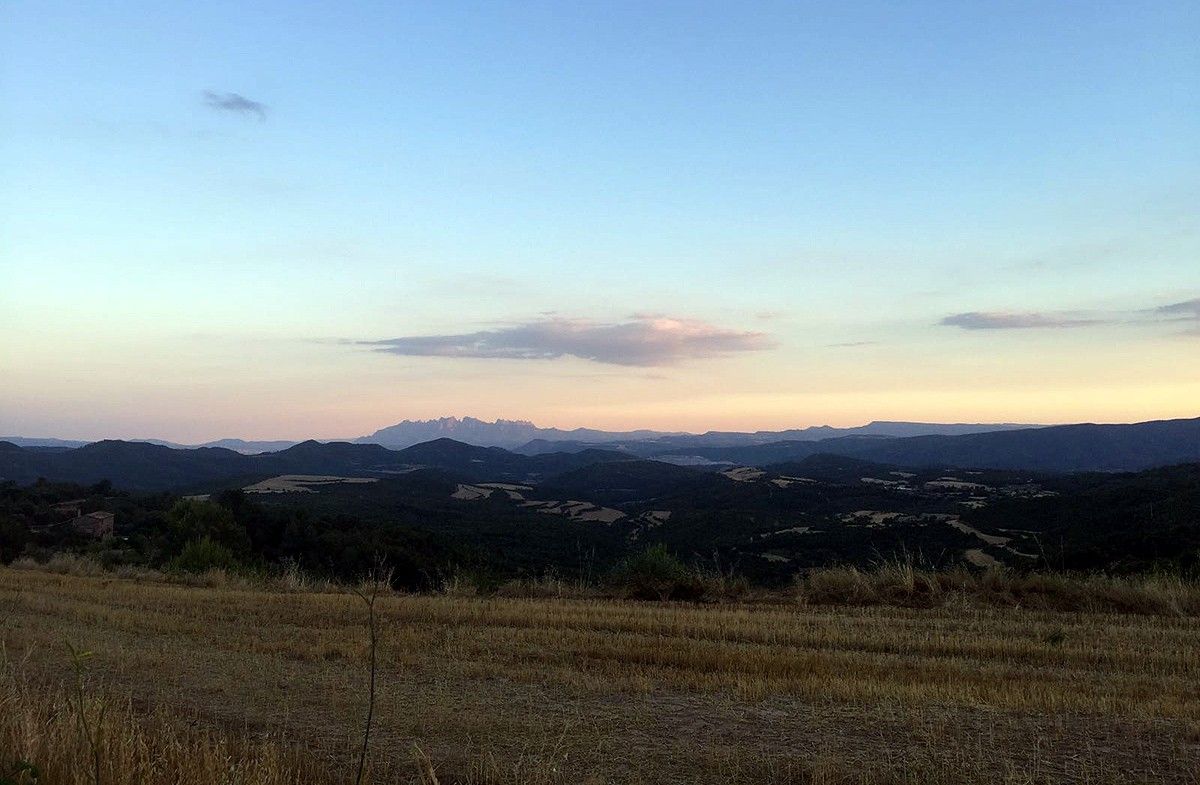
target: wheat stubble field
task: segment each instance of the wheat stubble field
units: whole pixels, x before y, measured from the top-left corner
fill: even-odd
[[[1200,625],[1194,615],[1069,613],[949,605],[934,609],[828,607],[781,603],[690,605],[590,599],[523,599],[390,595],[379,598],[378,694],[366,781],[539,783],[710,782],[946,783],[959,782],[1200,782]],[[366,708],[368,647],[363,602],[349,593],[283,592],[236,585],[205,587],[5,569],[0,574],[5,663],[0,722],[0,779],[21,759],[39,766],[42,783],[108,783],[351,783]],[[82,715],[104,730],[94,748],[78,720]],[[73,672],[67,644],[93,653]]]

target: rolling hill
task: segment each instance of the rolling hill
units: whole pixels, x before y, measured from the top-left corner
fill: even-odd
[[[249,455],[222,448],[173,448],[141,442],[102,441],[75,448],[24,447],[0,441],[0,478],[26,484],[40,478],[89,484],[108,478],[118,487],[140,490],[173,490],[193,488],[218,481],[286,474],[385,475],[425,467],[444,470],[471,481],[499,481],[540,483],[552,477],[600,464],[656,459],[654,473],[665,478],[664,462],[712,461],[760,467],[798,461],[817,455],[835,455],[899,467],[952,467],[968,469],[999,469],[1062,473],[1134,471],[1200,460],[1200,418],[1119,425],[1084,424],[954,435],[928,435],[908,437],[853,436],[811,441],[794,440],[755,445],[664,449],[656,442],[622,442],[619,450],[582,446],[577,450],[522,454],[495,447],[479,447],[443,437],[397,451],[375,444],[306,441],[280,451]],[[611,468],[594,470],[599,474],[633,470]]]
[[[1113,425],[1083,424],[946,436],[930,435],[903,438],[845,437],[814,442],[792,441],[750,446],[693,449],[689,454],[720,461],[759,466],[797,460],[820,453],[841,455],[898,466],[1018,469],[1065,473],[1088,471],[1135,471],[1154,467],[1200,460],[1200,418]],[[664,451],[654,457],[669,456]]]
[[[287,474],[354,476],[384,476],[426,467],[444,470],[467,480],[535,481],[584,466],[615,460],[628,460],[625,454],[595,450],[526,456],[495,448],[473,446],[448,439],[440,439],[398,451],[372,444],[306,441],[278,452],[248,455],[221,448],[173,448],[141,442],[101,441],[73,449],[26,448],[0,441],[0,480],[28,483],[39,479],[90,484],[109,479],[116,487],[133,490],[190,490],[232,480],[251,480]]]

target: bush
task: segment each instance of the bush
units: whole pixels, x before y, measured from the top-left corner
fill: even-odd
[[[68,552],[45,554],[45,560],[39,560],[33,556],[24,556],[14,561],[11,566],[16,569],[38,570],[58,574],[81,576],[98,576],[106,574],[103,565],[88,556],[82,556]]]
[[[541,576],[512,579],[499,584],[494,591],[497,597],[515,598],[559,599],[568,598],[576,599],[601,596],[599,591],[579,580],[567,580],[551,572]]]
[[[695,599],[703,593],[703,586],[681,561],[669,552],[663,544],[656,544],[621,562],[612,574],[612,581],[629,596],[638,599]]]
[[[27,526],[23,525],[20,521],[13,518],[9,518],[0,513],[0,563],[6,564],[11,562],[20,556],[31,538]]]
[[[179,499],[168,513],[171,538],[176,547],[199,540],[206,539],[220,546],[230,553],[245,556],[251,552],[251,542],[245,527],[238,523],[230,510],[212,502],[193,499]]]
[[[480,593],[480,589],[478,577],[470,574],[461,569],[457,569],[444,576],[441,580],[439,586],[439,593],[452,597],[475,597]]]
[[[910,562],[898,560],[875,565],[874,569],[862,570],[852,566],[817,569],[797,576],[792,593],[800,603],[811,604],[864,606],[875,605],[925,608],[955,605],[1019,608],[1056,611],[1123,613],[1186,616],[1200,613],[1200,584],[1177,575],[1152,574],[1136,576],[1118,576],[1039,572],[1014,572],[1002,569],[992,569],[976,572],[960,569],[937,571],[915,568]]]
[[[170,571],[193,573],[201,573],[211,570],[233,571],[239,566],[236,558],[228,548],[206,536],[188,542],[179,554],[170,561],[167,566]]]

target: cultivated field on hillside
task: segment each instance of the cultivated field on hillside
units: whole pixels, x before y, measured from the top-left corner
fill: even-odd
[[[939,608],[834,607],[784,603],[691,605],[562,598],[539,599],[386,595],[379,599],[378,691],[368,782],[622,783],[699,782],[727,783],[1200,782],[1200,624],[1193,615],[1070,613],[948,604]],[[0,779],[21,759],[41,767],[43,783],[108,783],[353,783],[367,693],[368,642],[363,601],[354,594],[270,591],[237,584],[196,587],[115,578],[1,569],[0,622],[6,651],[0,701]],[[74,671],[67,644],[90,653]]]

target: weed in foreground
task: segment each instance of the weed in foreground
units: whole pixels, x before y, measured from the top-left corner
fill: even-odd
[[[392,575],[380,562],[363,583],[353,591],[367,608],[367,620],[369,656],[368,706],[364,724],[362,745],[359,753],[354,784],[361,785],[368,753],[376,700],[378,633],[375,609],[377,599],[382,591],[390,588]]]
[[[77,725],[87,745],[91,761],[90,775],[93,785],[101,785],[101,770],[104,726],[104,721],[108,708],[107,700],[102,696],[93,701],[95,714],[94,718],[89,709],[85,684],[86,661],[93,656],[93,652],[81,650],[67,642],[71,666],[74,678],[71,696],[71,702]]]

